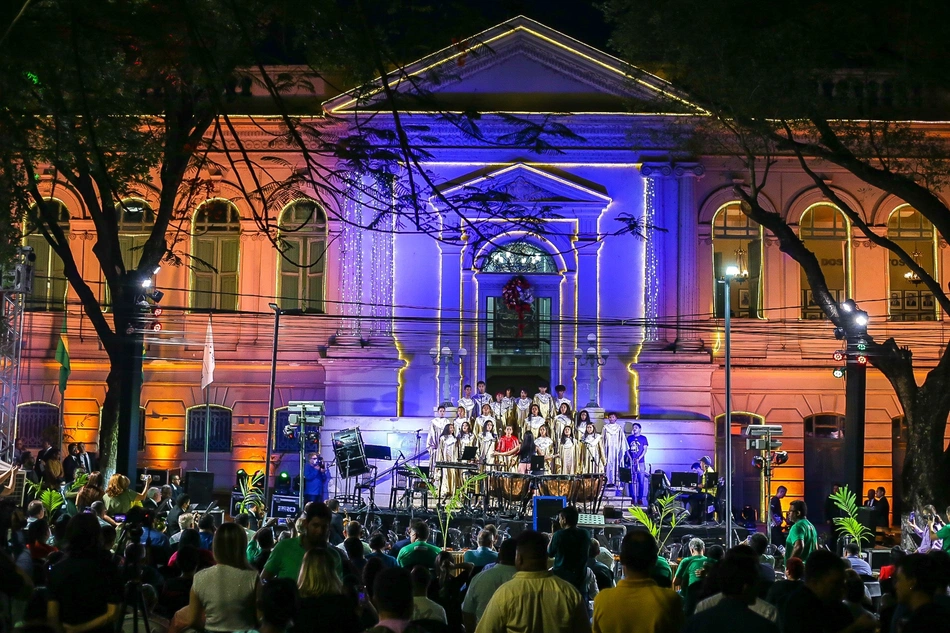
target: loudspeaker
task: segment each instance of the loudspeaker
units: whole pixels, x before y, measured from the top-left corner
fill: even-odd
[[[627,484],[632,483],[632,472],[630,468],[622,467],[618,468],[619,482]]]
[[[236,517],[239,513],[239,504],[244,500],[244,496],[241,492],[237,491],[232,491],[231,496],[228,514],[232,517]]]
[[[208,506],[213,500],[213,491],[214,475],[212,472],[198,471],[187,471],[184,486],[185,490],[191,498],[191,503],[200,506]]]
[[[533,530],[543,532],[553,532],[553,525],[562,509],[567,506],[567,501],[566,497],[560,496],[537,496],[533,498]]]
[[[891,549],[867,549],[866,552],[868,556],[868,562],[873,571],[879,571],[882,566],[889,565],[891,564]]]

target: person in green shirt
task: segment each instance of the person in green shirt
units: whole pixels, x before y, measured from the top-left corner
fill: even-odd
[[[685,589],[690,585],[700,580],[700,573],[707,561],[705,554],[705,544],[703,540],[698,538],[692,538],[689,543],[690,556],[681,560],[678,566],[673,581],[674,589]]]
[[[817,547],[818,538],[816,529],[807,518],[807,506],[804,500],[796,500],[791,502],[787,513],[786,520],[791,526],[786,541],[786,550],[785,559],[798,558],[804,561]]]
[[[419,521],[412,525],[410,536],[411,542],[400,550],[397,559],[397,564],[401,567],[411,569],[416,565],[421,565],[429,569],[434,569],[436,558],[442,550],[438,547],[427,542],[429,534],[429,529],[426,523]]]
[[[338,549],[328,546],[329,531],[332,514],[325,503],[313,502],[307,504],[300,536],[296,538],[284,539],[275,545],[260,577],[266,582],[274,578],[287,578],[297,581],[305,554],[311,549],[318,548],[326,549],[335,561],[335,566],[338,576],[342,579],[343,573],[342,555]]]
[[[950,552],[950,505],[946,510],[948,519],[948,523],[938,531],[936,533],[935,538],[942,539],[942,550],[945,552]]]

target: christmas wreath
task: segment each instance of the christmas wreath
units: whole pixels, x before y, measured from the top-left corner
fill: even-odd
[[[533,296],[529,282],[522,276],[518,275],[507,282],[502,291],[502,298],[507,308],[515,312],[518,318],[518,326],[517,335],[520,339],[523,336],[525,324],[525,317],[532,312]]]

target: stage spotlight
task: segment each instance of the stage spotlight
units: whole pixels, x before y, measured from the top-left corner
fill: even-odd
[[[246,485],[248,480],[248,476],[245,470],[243,468],[236,471],[236,478],[235,489],[241,489],[242,485]]]
[[[765,467],[765,459],[761,456],[757,455],[752,458],[752,464],[756,469],[761,470]]]
[[[773,462],[777,465],[782,465],[788,462],[789,456],[788,451],[777,451],[773,453]]]
[[[277,477],[275,482],[274,493],[280,495],[287,495],[291,493],[291,482],[290,475],[285,471],[281,471]]]

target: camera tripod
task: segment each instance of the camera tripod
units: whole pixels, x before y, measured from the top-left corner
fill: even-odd
[[[142,592],[142,582],[137,580],[127,581],[125,588],[125,599],[121,619],[124,621],[127,611],[131,606],[132,610],[133,633],[140,633],[139,624],[140,618],[144,625],[144,629],[145,633],[151,633],[151,624],[149,618],[149,611]]]

